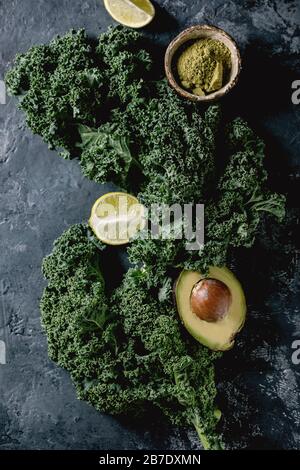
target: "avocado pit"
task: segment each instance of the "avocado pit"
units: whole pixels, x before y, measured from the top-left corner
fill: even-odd
[[[190,306],[193,313],[199,318],[207,322],[217,322],[225,318],[229,311],[232,301],[232,296],[230,291],[226,284],[219,280],[210,278],[200,280],[200,281],[195,284],[192,290],[190,300]]]

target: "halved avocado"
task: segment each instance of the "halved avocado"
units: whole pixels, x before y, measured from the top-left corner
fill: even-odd
[[[233,347],[235,335],[241,330],[244,324],[246,315],[246,302],[243,290],[238,280],[230,270],[224,267],[210,267],[208,276],[204,276],[199,272],[183,270],[175,284],[175,294],[178,312],[185,327],[194,338],[202,344],[213,350],[218,350],[225,351]],[[227,311],[222,313],[217,320],[213,316],[208,321],[201,319],[192,307],[191,302],[191,298],[195,291],[199,292],[199,288],[206,288],[201,298],[205,299],[206,307],[212,299],[211,304],[216,305],[215,299],[216,295],[222,295],[222,284],[224,287],[223,292],[229,291],[230,295]],[[208,280],[212,281],[213,290],[200,286],[203,280]],[[211,300],[210,295],[213,295]]]

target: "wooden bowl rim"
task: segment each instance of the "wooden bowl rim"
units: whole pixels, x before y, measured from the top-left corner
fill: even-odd
[[[241,70],[241,57],[239,49],[235,41],[232,36],[222,29],[216,26],[204,24],[202,25],[194,25],[184,30],[171,41],[166,51],[164,63],[166,76],[171,87],[181,96],[191,101],[207,103],[215,101],[223,97],[231,91],[233,87],[237,84]],[[171,55],[178,42],[181,42],[184,37],[187,42],[190,38],[190,34],[195,31],[207,30],[219,33],[221,36],[225,36],[232,46],[235,51],[236,55],[237,73],[228,83],[219,90],[205,96],[198,96],[189,92],[180,86],[180,84],[175,79],[172,69],[172,62],[170,58]]]

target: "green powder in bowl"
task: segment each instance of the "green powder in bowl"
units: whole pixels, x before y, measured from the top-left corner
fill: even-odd
[[[179,57],[177,64],[177,70],[182,86],[186,89],[199,96],[203,96],[218,90],[225,85],[230,73],[231,67],[231,55],[230,51],[226,45],[220,41],[208,38],[198,40],[184,50]]]

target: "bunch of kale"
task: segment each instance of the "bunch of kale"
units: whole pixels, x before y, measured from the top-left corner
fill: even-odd
[[[266,186],[267,175],[264,166],[264,144],[240,118],[224,126],[220,108],[215,105],[201,111],[193,104],[182,100],[171,91],[164,80],[149,81],[149,72],[153,73],[152,60],[137,32],[118,27],[101,35],[97,47],[90,42],[83,31],[73,32],[52,41],[49,45],[34,47],[28,53],[18,56],[15,66],[6,77],[9,92],[20,96],[20,106],[31,129],[65,157],[78,156],[84,174],[99,183],[112,181],[124,189],[135,193],[143,204],[205,204],[205,244],[195,251],[186,250],[185,240],[165,239],[161,232],[157,239],[139,237],[131,242],[129,255],[134,267],[125,275],[121,285],[112,296],[108,295],[101,269],[102,247],[93,243],[85,226],[77,225],[66,231],[55,244],[53,253],[44,260],[43,271],[48,281],[41,303],[43,323],[47,332],[50,357],[71,372],[80,398],[87,400],[100,410],[115,414],[142,409],[146,402],[156,405],[176,424],[194,423],[205,448],[217,448],[221,445],[215,431],[220,412],[215,407],[214,361],[217,355],[199,344],[184,331],[173,305],[172,296],[172,283],[182,268],[206,271],[210,265],[222,266],[227,264],[233,250],[238,247],[249,247],[253,244],[261,218],[271,214],[281,220],[284,215],[284,197],[269,192]]]
[[[143,271],[137,268],[129,270],[120,286],[110,298],[107,294],[101,270],[101,252],[89,235],[87,227],[83,225],[74,225],[55,242],[53,253],[43,261],[43,271],[48,283],[41,301],[42,321],[48,337],[49,357],[70,372],[80,398],[88,401],[99,410],[113,414],[132,413],[136,414],[150,403],[160,408],[174,424],[181,425],[194,424],[204,447],[208,449],[216,449],[222,446],[214,429],[221,414],[214,404],[216,393],[214,374],[214,361],[217,355],[194,341],[183,331],[174,309],[171,296],[161,297],[156,289],[149,290]]]

